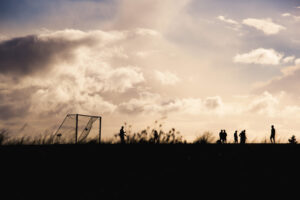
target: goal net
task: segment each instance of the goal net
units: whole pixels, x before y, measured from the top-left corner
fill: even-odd
[[[65,118],[55,134],[56,140],[60,143],[80,143],[87,142],[93,140],[100,142],[101,136],[101,116],[82,115],[80,114],[68,114]]]

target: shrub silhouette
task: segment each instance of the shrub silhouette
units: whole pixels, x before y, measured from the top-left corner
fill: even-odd
[[[295,136],[294,135],[289,139],[288,140],[290,144],[297,144],[297,141]]]
[[[201,135],[196,138],[193,143],[196,144],[205,144],[212,143],[214,139],[213,135],[211,134],[213,133],[206,131],[208,132],[205,132]]]

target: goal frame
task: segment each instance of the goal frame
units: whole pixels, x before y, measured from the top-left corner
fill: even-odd
[[[75,136],[74,140],[76,145],[78,142],[78,118],[79,116],[86,117],[98,118],[99,120],[99,124],[98,141],[99,145],[101,142],[101,137],[102,121],[102,116],[89,115],[79,114],[67,114],[66,116],[57,130],[55,134],[56,136],[58,132],[68,117],[73,116],[75,116]]]

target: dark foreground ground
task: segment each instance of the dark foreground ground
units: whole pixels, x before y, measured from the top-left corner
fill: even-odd
[[[2,185],[0,189],[0,198],[7,194],[9,198],[0,199],[170,199],[174,197],[182,199],[211,199],[216,196],[231,197],[246,197],[250,195],[256,196],[265,195],[274,196],[278,194],[289,195],[297,194],[300,188],[299,158],[300,154],[300,145],[285,145],[281,144],[275,145],[265,144],[257,145],[253,144],[245,145],[186,145],[63,145],[41,146],[0,146],[0,160],[1,164],[0,179]],[[208,194],[211,198],[204,198]]]

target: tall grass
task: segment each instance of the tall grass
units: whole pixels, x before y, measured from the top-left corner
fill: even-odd
[[[149,126],[142,130],[137,132],[132,132],[132,126],[127,124],[125,121],[124,126],[126,133],[126,144],[173,144],[186,143],[186,139],[185,141],[181,134],[181,133],[174,128],[172,128],[168,131],[164,131],[162,127],[162,124],[160,123],[156,120],[153,126]],[[115,138],[113,142],[113,143],[117,143],[120,141],[119,138],[119,134],[115,134]]]
[[[211,132],[207,131],[205,132],[201,135],[196,138],[193,143],[196,144],[204,144],[213,143],[215,139],[215,138]]]
[[[155,120],[154,125],[145,128],[140,131],[134,132],[132,130],[132,125],[128,125],[125,121],[124,126],[126,132],[125,143],[128,144],[186,144],[187,142],[183,137],[180,132],[173,128],[167,131],[163,130],[162,124]],[[36,136],[20,136],[18,137],[10,136],[8,129],[0,129],[0,145],[46,145],[69,144],[75,144],[74,137],[69,138],[61,137],[61,135],[49,134],[43,134]],[[190,144],[204,144],[215,143],[216,139],[213,133],[209,131],[207,131],[202,134],[196,137]],[[101,141],[102,144],[116,144],[120,142],[119,134],[115,134],[113,138],[107,138]],[[77,143],[79,144],[99,144],[98,137],[90,138]],[[246,143],[252,143],[269,144],[270,142],[269,138],[266,137],[261,140],[255,138]],[[283,143],[282,138],[276,136],[276,143]],[[288,140],[284,143],[294,143]]]
[[[45,145],[64,144],[74,144],[74,139],[72,138],[61,138],[54,134],[43,134],[45,135],[29,136],[18,136],[12,137],[14,136],[9,136],[5,137],[5,138],[1,144],[4,145]],[[86,140],[86,143],[90,143],[94,142],[95,139],[89,139],[91,140]]]
[[[130,133],[126,135],[126,143],[129,144],[171,144],[186,143],[186,142],[180,134],[180,132],[175,130],[175,127],[170,130],[166,132],[162,130],[158,131],[154,129],[150,130],[152,129],[147,128],[139,132],[136,132],[132,134]],[[119,134],[118,136],[118,134],[115,135],[116,141],[118,141]],[[156,133],[154,132],[157,131]]]
[[[0,132],[0,145],[3,145],[8,136],[8,130],[6,129],[1,129]]]

